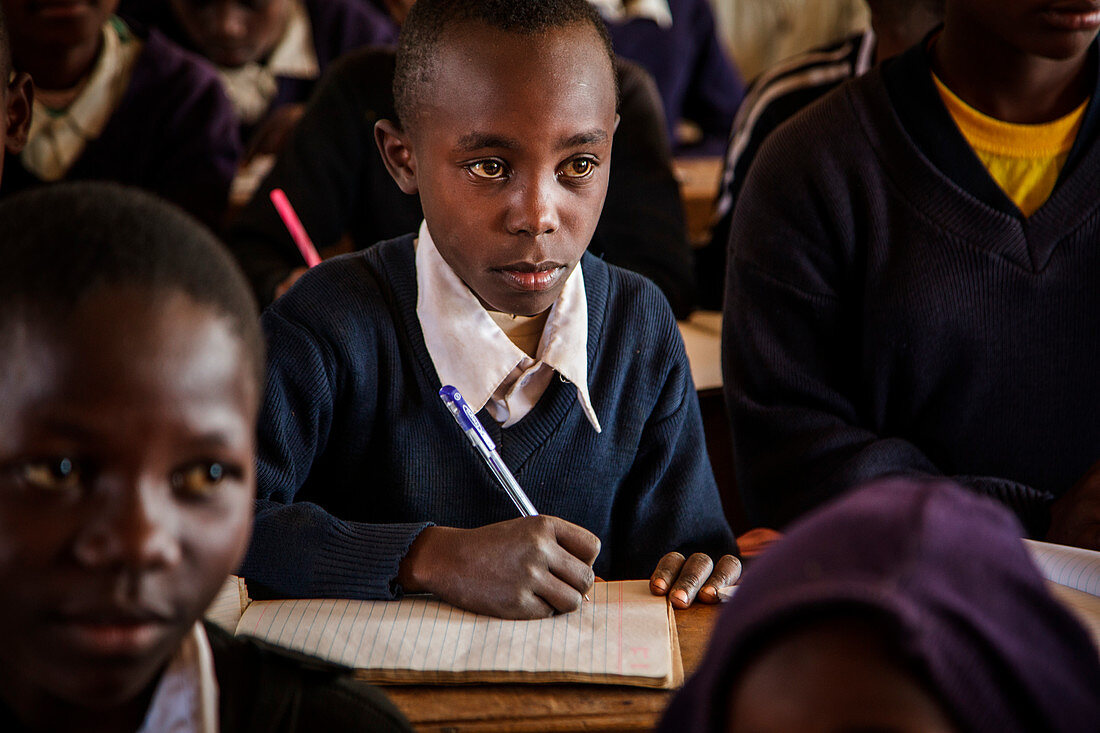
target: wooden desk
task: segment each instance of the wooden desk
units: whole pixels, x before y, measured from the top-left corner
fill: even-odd
[[[717,193],[723,166],[723,157],[676,158],[673,162],[673,170],[680,183],[689,241],[694,246],[699,247],[709,242],[713,206]]]
[[[536,731],[543,733],[562,731],[626,731],[649,730],[656,724],[668,701],[672,691],[618,686],[560,684],[551,685],[393,686],[384,688],[389,697],[404,713],[418,730],[458,732],[475,731]],[[675,614],[685,674],[689,676],[701,660],[712,628],[721,610],[720,606],[699,605]]]

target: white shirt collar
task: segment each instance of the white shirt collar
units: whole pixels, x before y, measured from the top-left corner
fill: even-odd
[[[117,17],[111,17],[102,28],[103,45],[96,61],[80,92],[68,108],[59,113],[35,101],[30,132],[20,159],[25,168],[44,181],[56,181],[62,179],[83,152],[88,141],[98,138],[116,109],[129,85],[133,69],[143,45]]]
[[[139,733],[217,733],[219,729],[219,694],[212,652],[205,630],[200,619],[192,628],[162,674]]]
[[[415,258],[418,293],[417,313],[427,349],[442,384],[456,386],[475,412],[481,410],[512,371],[529,358],[498,327],[476,297],[439,254],[424,221],[420,226]],[[582,270],[579,264],[568,277],[558,298],[551,308],[537,352],[538,363],[546,364],[575,386],[581,407],[593,428],[600,432],[601,428],[590,399],[587,377],[588,310]]]
[[[240,119],[247,124],[253,124],[261,119],[268,109],[278,90],[276,77],[310,80],[320,77],[320,67],[313,38],[311,21],[303,2],[297,0],[291,4],[286,29],[264,65],[254,62],[236,68],[217,67],[226,92]]]
[[[634,18],[642,18],[651,20],[664,29],[672,28],[673,20],[668,0],[590,0],[590,4],[594,6],[606,20],[622,22]]]

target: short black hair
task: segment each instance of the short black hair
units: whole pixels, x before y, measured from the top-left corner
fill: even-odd
[[[144,191],[106,182],[61,183],[24,192],[0,202],[0,342],[10,341],[1,335],[22,323],[38,327],[63,323],[87,297],[108,288],[133,287],[156,293],[180,292],[228,319],[234,333],[240,338],[258,386],[262,389],[265,369],[264,344],[256,302],[242,272],[212,232],[181,209]]]
[[[6,88],[13,66],[12,62],[10,44],[10,40],[8,31],[6,17],[3,11],[2,5],[0,5],[0,74],[3,74],[0,80]]]
[[[607,30],[599,14],[587,0],[418,0],[411,9],[401,29],[393,87],[397,122],[404,130],[415,115],[422,89],[431,79],[439,57],[438,45],[445,32],[465,22],[476,21],[508,33],[530,36],[576,24],[589,25],[596,31],[607,53],[612,69],[614,69],[614,54]]]

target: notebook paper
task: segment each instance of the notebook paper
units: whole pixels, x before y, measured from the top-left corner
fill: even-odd
[[[463,611],[431,597],[408,597],[398,602],[334,600],[254,601],[248,606],[235,631],[358,669],[362,678],[386,682],[591,681],[667,688],[681,683],[683,675],[671,609],[665,598],[651,595],[647,581],[596,583],[587,601],[575,612],[537,620],[504,620]]]
[[[1024,543],[1044,577],[1052,582],[1100,597],[1100,552],[1061,545],[1025,539]]]

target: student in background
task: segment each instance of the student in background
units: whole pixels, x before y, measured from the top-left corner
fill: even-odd
[[[61,180],[110,180],[142,187],[176,203],[210,225],[220,224],[240,152],[235,117],[214,73],[201,62],[175,47],[156,31],[142,32],[113,15],[118,0],[97,0],[60,6],[28,0],[2,0],[8,23],[15,69],[31,74],[35,87],[34,116],[26,148],[7,162],[6,193]]]
[[[767,138],[749,173],[734,214],[723,333],[725,391],[733,426],[739,486],[753,521],[776,528],[862,481],[888,474],[948,475],[977,492],[997,497],[1016,511],[1031,537],[1100,549],[1100,427],[1100,384],[1094,367],[1100,360],[1100,197],[1096,46],[1100,12],[1051,2],[946,0],[943,30],[801,112]]]
[[[24,72],[14,72],[12,65],[6,19],[0,7],[0,78],[9,80],[0,87],[0,108],[3,112],[3,123],[0,127],[0,175],[2,175],[5,155],[17,155],[25,144],[30,123],[33,95],[33,85],[28,75]]]
[[[246,0],[131,0],[123,9],[149,25],[157,27],[176,43],[205,57],[215,65],[241,123],[241,137],[251,155],[277,152],[298,117],[318,78],[332,62],[345,53],[367,45],[390,45],[396,41],[396,25],[391,19],[364,0],[266,0],[260,4]]]
[[[263,344],[254,303],[240,274],[211,234],[191,218],[147,194],[114,185],[80,183],[26,193],[0,204],[5,267],[0,270],[0,341],[0,522],[0,728],[12,730],[187,731],[406,730],[408,724],[377,690],[353,680],[347,670],[231,636],[200,618],[246,548],[254,498],[254,424],[263,384]]]
[[[861,489],[798,522],[787,536],[752,564],[716,627],[703,663],[668,708],[658,731],[876,731],[1029,733],[1035,731],[1073,733],[1094,730],[1100,718],[1100,661],[1088,632],[1049,591],[1019,538],[1021,528],[1005,508],[949,483],[892,479]]]
[[[462,608],[507,617],[538,617],[578,608],[596,573],[605,578],[645,577],[657,568],[652,587],[682,608],[698,597],[711,602],[740,574],[735,542],[725,521],[706,453],[696,393],[673,315],[657,288],[643,278],[585,254],[604,203],[616,120],[614,61],[601,20],[584,0],[516,4],[510,0],[419,0],[405,21],[395,70],[396,118],[378,121],[375,133],[387,167],[403,192],[420,194],[425,220],[418,231],[315,266],[265,312],[263,322],[269,348],[269,382],[261,416],[256,529],[241,574],[279,596],[390,599],[407,592],[430,592]],[[439,397],[440,386],[455,385],[482,421],[541,516],[520,518]]]
[[[675,154],[720,155],[739,104],[744,96],[744,85],[717,34],[714,16],[709,0],[591,0],[605,19],[616,53],[639,64],[653,76],[660,91],[671,141]],[[679,140],[676,134],[683,119],[693,123],[701,134],[701,139],[692,141]]]
[[[765,138],[783,122],[848,79],[862,75],[874,65],[898,54],[915,44],[942,20],[943,0],[866,0],[871,16],[871,27],[840,42],[811,50],[786,60],[769,69],[753,82],[736,116],[729,138],[713,216],[714,222],[709,243],[695,253],[700,306],[710,309],[722,309],[727,253],[734,207],[749,168]]]
[[[374,141],[373,123],[394,116],[393,81],[395,51],[375,48],[354,52],[335,64],[319,85],[298,127],[254,197],[233,222],[228,236],[230,247],[253,284],[261,303],[270,302],[304,272],[302,259],[268,198],[272,188],[284,189],[315,244],[322,250],[338,245],[347,233],[356,249],[415,230],[424,216],[418,197],[403,194],[385,168]],[[693,310],[695,291],[679,187],[673,173],[658,95],[651,78],[636,65],[616,58],[620,122],[614,136],[615,164],[611,170],[606,204],[589,250],[609,262],[648,276],[662,289],[678,317],[685,317]]]

